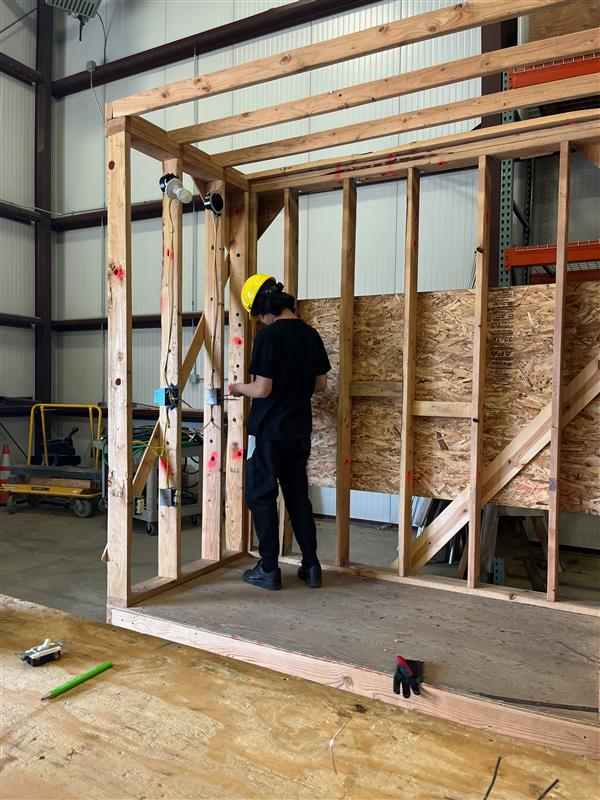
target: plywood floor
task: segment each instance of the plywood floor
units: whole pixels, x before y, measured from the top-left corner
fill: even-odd
[[[268,592],[242,583],[241,572],[254,561],[247,560],[158,596],[131,611],[315,656],[393,674],[397,654],[425,662],[425,682],[471,694],[500,696],[537,711],[597,722],[600,623],[597,619],[531,606],[509,605],[505,602],[327,572],[321,590],[310,590],[296,578],[294,566],[283,565],[284,587],[281,592]],[[559,710],[558,705],[574,707]]]
[[[560,779],[547,800],[581,800],[598,796],[598,762],[454,724],[361,698],[360,703],[347,693],[124,630],[4,596],[0,615],[3,737],[1,796],[5,800],[97,800],[217,798],[327,798],[363,800],[482,800],[499,756],[503,757],[491,800],[524,800],[537,797],[556,779]],[[33,670],[16,659],[13,653],[46,637],[71,639],[62,660]],[[54,701],[42,702],[39,697],[48,689],[110,657],[115,668]],[[333,750],[342,785],[334,773],[328,746],[330,739],[347,722]]]

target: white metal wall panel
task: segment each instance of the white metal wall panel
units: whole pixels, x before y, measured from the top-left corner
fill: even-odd
[[[316,194],[300,198],[300,207],[307,209],[307,224],[306,235],[299,236],[299,263],[301,267],[299,278],[304,281],[302,295],[307,298],[339,296],[340,287],[342,227],[342,195],[339,191],[330,193]]]
[[[79,319],[102,316],[104,312],[104,304],[106,273],[103,228],[92,228],[66,232],[55,235],[53,254],[53,318],[58,320],[63,319]]]
[[[273,275],[278,281],[283,281],[284,277],[284,212],[282,211],[272,223],[258,241],[258,272]]]
[[[95,402],[106,399],[105,376],[106,376],[105,359],[106,337],[99,331],[83,331],[55,334],[54,339],[53,363],[54,383],[54,402],[81,403]]]
[[[37,15],[35,11],[0,35],[0,51],[5,54],[33,68],[36,66],[36,45]],[[5,28],[36,7],[36,0],[0,0],[0,30]]]
[[[31,316],[35,315],[34,288],[35,258],[35,231],[33,225],[27,225],[0,218],[0,281],[2,288],[0,292],[0,312],[5,313]]]
[[[468,288],[472,269],[475,246],[477,171],[464,171],[450,174],[426,176],[421,182],[418,291],[426,291]]]
[[[0,395],[32,397],[34,393],[34,333],[32,329],[14,328],[0,326],[0,361],[2,365],[0,372]]]
[[[52,170],[53,210],[55,214],[100,208],[105,206],[105,147],[104,126],[91,91],[75,93],[53,103],[53,159]],[[101,109],[104,101],[104,86],[96,90]]]
[[[13,203],[31,207],[34,201],[34,114],[35,92],[33,88],[0,72],[0,117],[2,128],[2,146],[0,150],[0,198]]]
[[[399,249],[399,243],[404,241],[404,220],[398,213],[398,194],[405,191],[405,182],[400,183],[396,181],[373,186],[359,187],[357,191],[357,212],[355,290],[355,295],[389,294],[395,291],[396,262]]]

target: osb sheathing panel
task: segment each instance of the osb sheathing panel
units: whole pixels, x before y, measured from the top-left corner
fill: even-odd
[[[542,286],[491,290],[489,294],[488,333],[484,438],[484,462],[489,463],[551,399],[551,373],[554,306],[554,286]],[[469,401],[471,393],[471,371],[474,297],[471,291],[419,293],[417,324],[416,400]],[[396,493],[398,489],[401,418],[400,402],[385,398],[354,398],[352,428],[353,489]],[[470,431],[468,419],[417,418],[414,428],[415,446],[414,477],[416,494],[453,499],[468,483],[470,451]],[[361,381],[402,381],[402,295],[356,298],[355,311],[353,380]],[[339,300],[301,301],[300,315],[321,332],[332,361],[331,392],[313,401],[315,426],[309,475],[312,484],[335,487],[336,400],[338,375]],[[600,512],[600,398],[596,398],[565,430],[563,438],[562,481],[563,510]],[[565,381],[571,380],[600,349],[600,283],[569,285],[568,290],[565,341]],[[494,498],[500,503],[526,507],[547,507],[549,453],[547,447]]]

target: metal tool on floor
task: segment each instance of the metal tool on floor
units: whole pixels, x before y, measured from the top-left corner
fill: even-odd
[[[42,643],[27,650],[16,654],[22,660],[34,667],[41,665],[50,661],[61,659],[62,648],[65,644],[69,644],[68,640],[63,640],[53,643],[50,639],[46,638]]]

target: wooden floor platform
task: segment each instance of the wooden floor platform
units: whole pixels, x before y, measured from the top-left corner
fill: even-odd
[[[493,800],[536,798],[558,778],[559,782],[547,800],[578,800],[597,796],[598,762],[437,719],[245,664],[3,596],[0,616],[2,679],[2,800],[66,800],[72,798],[135,800],[210,798],[324,798],[440,800],[481,800],[489,786],[498,756],[502,759],[492,794]],[[69,639],[63,660],[32,669],[18,660],[14,653],[47,637]],[[53,701],[40,701],[42,693],[108,658],[114,662],[114,668]],[[334,745],[335,775],[328,742],[345,724]]]
[[[599,620],[538,607],[514,606],[484,598],[327,572],[322,590],[312,591],[297,579],[292,565],[283,565],[284,589],[274,594],[242,583],[241,573],[252,561],[243,561],[153,598],[140,607],[110,610],[110,621],[119,625],[370,696],[446,718],[598,757]],[[392,678],[397,654],[424,661],[426,689],[420,698],[406,702],[392,693]]]

